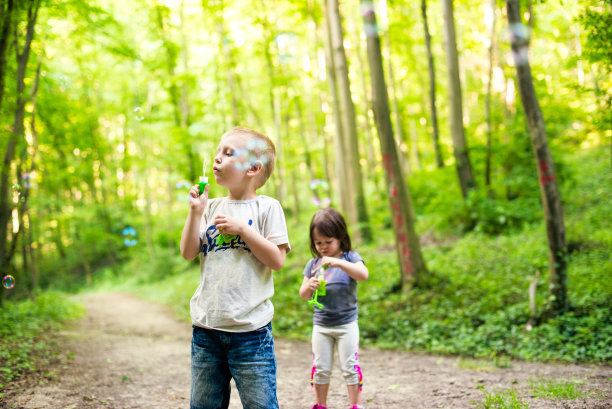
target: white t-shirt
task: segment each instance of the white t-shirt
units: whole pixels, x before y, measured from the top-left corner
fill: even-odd
[[[274,293],[272,270],[257,259],[239,235],[227,242],[217,245],[219,232],[214,224],[216,215],[221,214],[241,219],[258,231],[260,235],[277,245],[286,244],[289,252],[289,242],[284,212],[279,202],[275,199],[261,195],[253,199],[245,200],[230,200],[226,197],[210,199],[201,219],[200,232],[201,251],[200,256],[200,283],[190,302],[192,325],[232,332],[245,332],[255,330],[268,324],[273,317],[274,309],[270,299]]]

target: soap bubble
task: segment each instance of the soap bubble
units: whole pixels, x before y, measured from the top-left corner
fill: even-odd
[[[235,165],[238,170],[248,170],[251,166],[256,165],[258,161],[265,165],[269,162],[269,158],[266,152],[269,149],[267,143],[261,139],[257,138],[253,138],[248,141],[245,148],[240,148],[235,150],[233,155],[239,159]]]
[[[31,186],[31,175],[28,173],[23,173],[22,176],[23,180],[23,184],[26,188]]]
[[[2,283],[3,287],[7,289],[11,289],[14,287],[15,281],[14,277],[11,275],[7,275],[3,277]]]
[[[144,111],[141,107],[137,107],[133,109],[134,115],[134,117],[136,121],[142,121],[144,118]]]
[[[124,237],[124,245],[127,247],[131,247],[135,246],[138,242],[136,238],[136,232],[134,228],[128,226],[128,227],[124,228],[122,232],[122,234]]]
[[[179,181],[175,184],[175,188],[180,190],[180,191],[177,196],[178,201],[181,202],[187,202],[189,201],[191,197],[188,193],[192,186],[193,185],[189,182],[184,180],[183,181]]]
[[[18,184],[14,184],[13,183],[12,188],[13,193],[19,196],[21,194],[21,190],[22,190],[20,185]]]
[[[239,148],[234,151],[233,156],[237,158],[235,165],[236,168],[240,170],[248,170],[257,160],[256,156],[247,149]]]
[[[313,191],[313,196],[312,200],[315,205],[324,207],[328,206],[331,202],[329,195],[329,182],[319,179],[315,179],[310,182],[309,188]],[[319,198],[323,197],[323,199]]]
[[[61,75],[59,76],[60,84],[63,87],[69,86],[68,79],[65,75]]]

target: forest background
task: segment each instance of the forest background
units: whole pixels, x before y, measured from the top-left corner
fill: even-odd
[[[611,128],[612,6],[610,0],[521,1],[520,22],[509,23],[508,10],[519,2],[422,1],[335,2],[293,1],[104,1],[2,0],[2,29],[0,45],[0,105],[2,172],[0,191],[1,321],[0,357],[4,381],[35,368],[36,356],[51,348],[39,335],[53,325],[80,314],[65,292],[107,289],[128,291],[172,305],[183,319],[188,319],[188,301],[199,281],[198,264],[181,259],[177,246],[188,207],[187,191],[210,166],[220,135],[235,124],[262,130],[275,141],[279,157],[274,175],[260,193],[279,198],[286,212],[292,250],[284,267],[275,274],[275,334],[307,339],[311,325],[311,309],[297,294],[309,253],[308,224],[315,209],[333,204],[346,214],[356,246],[370,268],[370,279],[359,286],[360,323],[363,345],[490,358],[500,362],[511,359],[609,363],[612,357],[612,189]],[[554,250],[546,186],[558,186],[561,246]],[[537,107],[524,105],[524,68],[528,67]],[[210,197],[225,195],[224,189],[212,184]],[[546,151],[553,162],[539,158]]]

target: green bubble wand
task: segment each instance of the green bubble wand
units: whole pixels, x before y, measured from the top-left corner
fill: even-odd
[[[325,296],[326,294],[326,282],[324,278],[325,269],[327,268],[327,265],[323,265],[317,274],[317,278],[320,284],[320,285],[315,291],[312,298],[307,302],[312,306],[314,306],[320,309],[324,309],[324,305],[318,302],[318,295]]]

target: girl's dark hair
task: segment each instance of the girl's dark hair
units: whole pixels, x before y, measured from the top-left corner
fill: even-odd
[[[314,257],[321,257],[315,246],[313,234],[315,229],[317,230],[319,234],[328,237],[338,239],[340,242],[340,247],[343,252],[349,252],[352,248],[351,241],[345,220],[341,214],[334,208],[328,207],[317,211],[312,218],[310,225],[310,246],[311,252]]]

